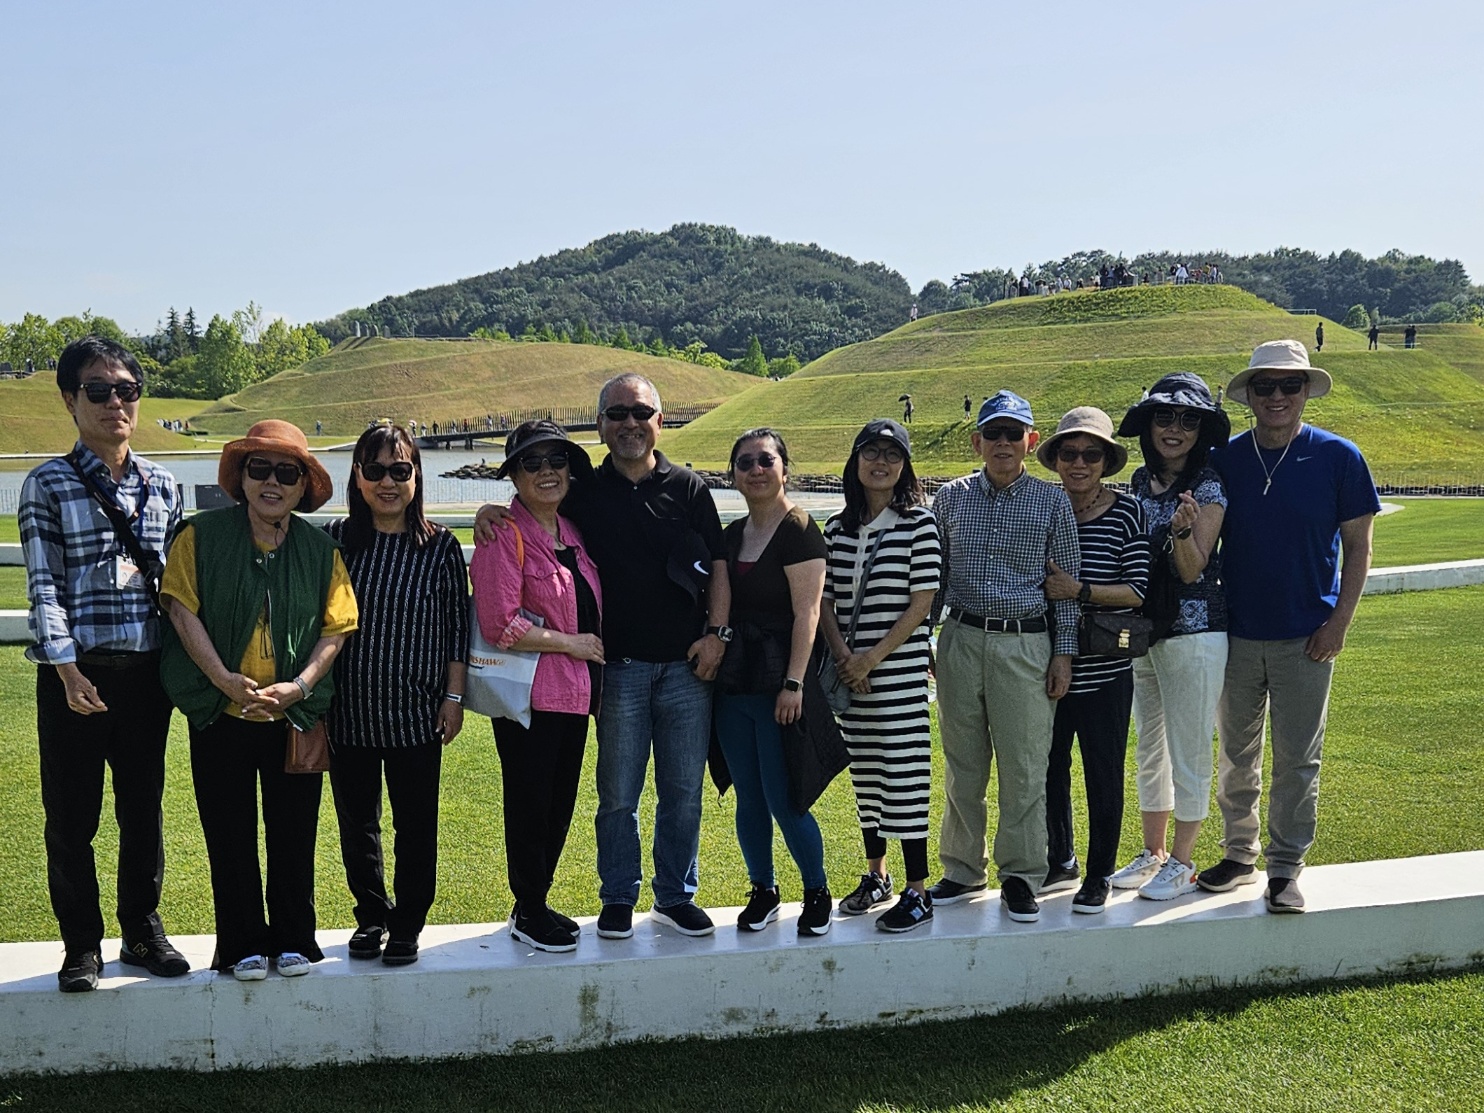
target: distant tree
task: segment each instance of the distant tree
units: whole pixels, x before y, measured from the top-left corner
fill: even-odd
[[[1341,324],[1346,328],[1358,331],[1367,331],[1370,326],[1370,316],[1365,306],[1360,304],[1350,306]]]
[[[599,341],[591,329],[586,318],[580,318],[577,327],[576,331],[573,336],[573,342],[580,344],[593,344]]]
[[[305,355],[305,362],[319,358],[329,353],[331,346],[330,342],[311,325],[301,325],[291,331],[301,336]]]
[[[647,349],[651,354],[661,358],[669,356],[671,350],[665,342],[663,336],[657,334],[648,344]]]
[[[201,339],[197,356],[197,380],[206,397],[219,398],[241,390],[256,378],[256,368],[253,354],[244,343],[236,325],[218,315],[214,315]]]
[[[768,362],[768,375],[773,378],[785,378],[798,371],[801,367],[800,362],[794,354],[791,353]]]
[[[182,325],[180,315],[172,305],[168,311],[164,331],[164,358],[169,363],[191,352],[191,344]]]
[[[245,308],[233,312],[232,321],[242,341],[250,345],[258,343],[264,327],[262,308],[250,300]]]
[[[512,338],[502,327],[496,326],[492,328],[487,326],[483,326],[473,329],[469,336],[477,338],[494,341],[508,341]]]
[[[926,283],[918,293],[917,302],[920,316],[928,316],[946,311],[949,307],[950,291],[947,285],[940,280],[934,279]]]
[[[63,316],[53,322],[53,327],[57,330],[65,344],[88,335],[97,335],[128,347],[128,339],[120,326],[113,320],[106,317],[94,316],[89,309],[80,316]]]
[[[183,323],[184,347],[192,354],[196,353],[199,347],[201,335],[193,307],[188,307]]]
[[[623,326],[619,326],[613,337],[611,343],[611,347],[622,350],[632,350],[633,346],[627,331]]]
[[[744,373],[759,376],[766,376],[768,372],[768,362],[757,335],[749,337],[747,352],[742,358],[734,363],[734,369]]]
[[[17,369],[22,368],[29,357],[36,368],[44,367],[47,360],[56,358],[65,344],[62,333],[41,314],[25,313],[21,321],[5,326],[0,337],[0,361],[8,361]]]

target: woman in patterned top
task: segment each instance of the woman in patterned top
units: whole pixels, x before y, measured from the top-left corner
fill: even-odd
[[[851,771],[868,867],[857,889],[839,903],[840,912],[862,916],[893,895],[894,884],[886,868],[887,837],[901,840],[907,884],[896,905],[876,919],[880,930],[903,933],[932,918],[932,903],[926,891],[928,818],[931,781],[931,736],[928,710],[929,632],[927,619],[941,576],[941,547],[934,518],[924,504],[922,488],[911,465],[909,433],[893,420],[870,421],[857,436],[843,474],[846,508],[828,521],[824,535],[828,553],[821,630],[852,698],[839,723],[851,755]]]
[[[1203,381],[1191,373],[1165,375],[1124,417],[1117,435],[1139,438],[1145,462],[1131,477],[1131,492],[1141,503],[1153,553],[1145,610],[1162,638],[1135,664],[1133,709],[1138,739],[1136,755],[1144,847],[1133,860],[1110,879],[1114,888],[1138,888],[1141,896],[1166,901],[1194,890],[1196,872],[1191,856],[1202,823],[1209,811],[1215,713],[1224,678],[1227,650],[1225,601],[1219,579],[1218,539],[1228,499],[1218,474],[1205,464],[1211,447],[1229,440],[1230,424]],[[1176,823],[1173,845],[1166,851],[1167,829],[1172,812]]]

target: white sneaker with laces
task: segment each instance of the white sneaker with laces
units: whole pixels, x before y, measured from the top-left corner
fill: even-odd
[[[268,961],[263,955],[253,955],[240,960],[232,966],[232,971],[235,978],[240,981],[256,981],[266,979],[268,971]]]
[[[1118,889],[1129,889],[1138,888],[1154,877],[1163,865],[1163,860],[1145,847],[1134,859],[1113,874],[1109,879],[1111,886]]]
[[[1196,886],[1195,881],[1196,872],[1193,866],[1182,863],[1170,856],[1152,880],[1139,888],[1138,894],[1148,899],[1161,901],[1173,899],[1195,890]]]
[[[277,957],[277,968],[280,975],[286,977],[302,976],[308,973],[312,965],[311,960],[304,955],[296,952],[284,952]]]

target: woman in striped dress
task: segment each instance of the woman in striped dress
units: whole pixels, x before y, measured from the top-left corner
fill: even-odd
[[[845,510],[830,519],[824,532],[828,553],[821,629],[852,699],[839,724],[848,746],[867,865],[858,887],[838,905],[844,914],[863,915],[893,897],[894,885],[885,863],[887,838],[901,840],[907,884],[896,905],[876,919],[879,929],[895,932],[909,931],[932,917],[931,900],[926,891],[928,818],[931,778],[931,739],[928,709],[929,635],[927,619],[941,576],[941,547],[936,525],[911,464],[908,431],[891,419],[869,421],[857,437],[844,470]]]
[[[336,661],[336,697],[328,724],[333,754],[330,778],[339,825],[342,855],[358,927],[349,940],[349,956],[402,966],[417,961],[419,936],[435,896],[441,751],[460,732],[468,639],[468,588],[462,549],[452,534],[423,516],[421,457],[409,433],[399,426],[377,425],[364,432],[356,444],[347,496],[349,517],[331,522],[326,529],[340,543],[362,615],[360,629]],[[389,898],[383,870],[381,811],[383,774],[390,799],[395,836],[395,901]]]

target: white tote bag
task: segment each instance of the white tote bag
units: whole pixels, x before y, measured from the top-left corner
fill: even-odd
[[[530,727],[532,688],[540,652],[499,648],[487,641],[482,634],[475,599],[470,597],[470,640],[467,661],[467,676],[463,706],[465,710],[495,718],[511,719],[524,727]],[[515,529],[517,566],[524,569],[524,543],[518,528],[512,522],[507,528]],[[522,609],[520,613],[536,626],[545,625],[542,618]]]

